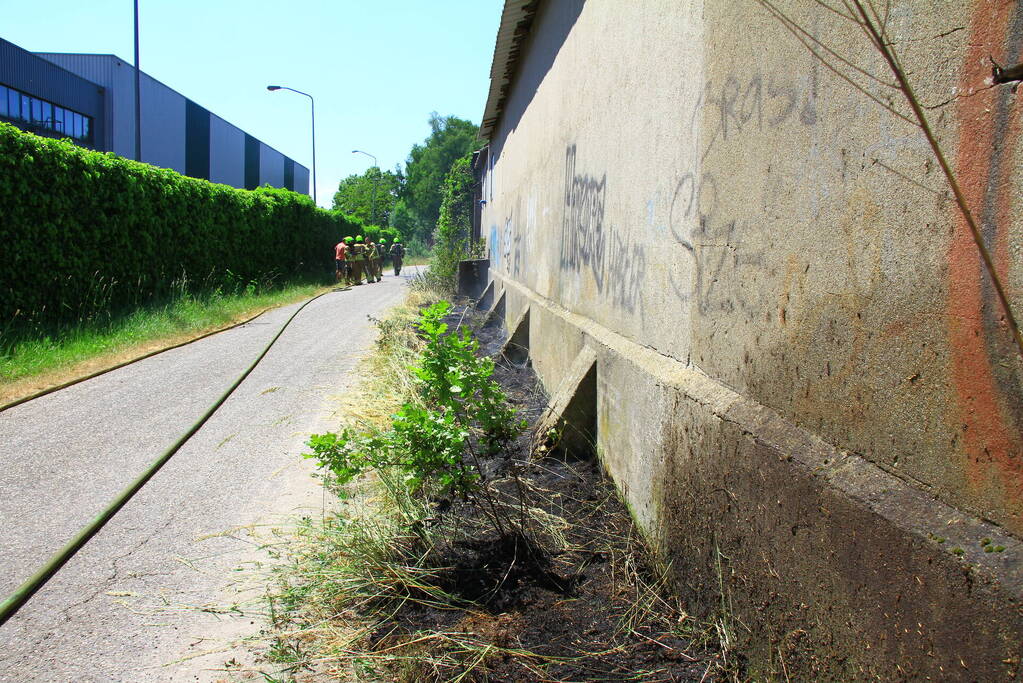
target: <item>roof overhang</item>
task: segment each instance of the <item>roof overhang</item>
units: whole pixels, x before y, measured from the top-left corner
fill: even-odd
[[[523,45],[529,34],[540,0],[506,0],[496,41],[490,76],[490,88],[481,123],[479,133],[480,139],[489,139],[501,118],[512,83],[518,67]]]

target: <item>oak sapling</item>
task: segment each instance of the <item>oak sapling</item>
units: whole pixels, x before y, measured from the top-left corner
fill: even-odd
[[[494,367],[492,359],[477,357],[478,343],[467,329],[448,332],[448,325],[443,320],[451,308],[447,301],[442,301],[423,310],[416,326],[426,343],[414,370],[417,381],[417,402],[405,402],[393,417],[391,427],[381,431],[358,431],[346,428],[339,432],[312,436],[307,444],[314,452],[306,455],[318,460],[320,467],[329,469],[341,485],[368,470],[392,469],[400,471],[413,491],[427,490],[430,495],[441,497],[456,495],[478,506],[491,520],[502,537],[507,535],[512,525],[505,514],[500,512],[488,488],[476,448],[480,446],[489,454],[498,452],[522,433],[527,425],[508,404],[505,394],[492,378]]]

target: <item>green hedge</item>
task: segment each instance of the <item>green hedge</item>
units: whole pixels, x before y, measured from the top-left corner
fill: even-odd
[[[192,290],[219,286],[229,270],[234,280],[248,280],[332,268],[333,246],[341,236],[357,234],[363,227],[357,220],[315,207],[309,196],[270,187],[247,191],[184,176],[173,171],[81,148],[68,141],[41,138],[0,122],[0,242],[4,259],[0,271],[0,320],[5,327],[16,321],[76,322],[99,309],[114,310],[144,303],[188,282]]]

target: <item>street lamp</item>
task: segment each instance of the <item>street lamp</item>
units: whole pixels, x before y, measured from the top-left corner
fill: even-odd
[[[138,0],[134,0],[134,87],[135,121],[135,161],[142,162],[141,143],[141,115],[140,92],[140,67],[139,63],[140,59],[139,36],[139,9]]]
[[[359,150],[352,150],[352,154],[359,153],[370,157],[373,159],[374,165],[378,170],[374,183],[372,198],[372,216],[373,224],[376,225],[376,195],[380,177],[379,167],[375,155]]]
[[[287,90],[309,97],[311,104],[312,136],[312,154],[313,188],[313,194],[314,204],[317,204],[316,177],[316,158],[315,135],[315,107],[313,97],[307,93],[286,86],[272,85],[268,85],[267,90],[272,92],[279,90]]]

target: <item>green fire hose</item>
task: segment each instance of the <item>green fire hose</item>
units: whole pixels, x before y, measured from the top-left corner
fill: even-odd
[[[137,478],[57,552],[37,571],[0,604],[0,627],[5,623],[111,519],[210,418],[262,360],[295,317],[310,303],[330,292],[325,292],[306,301],[292,314],[273,338],[253,362],[205,413]]]

